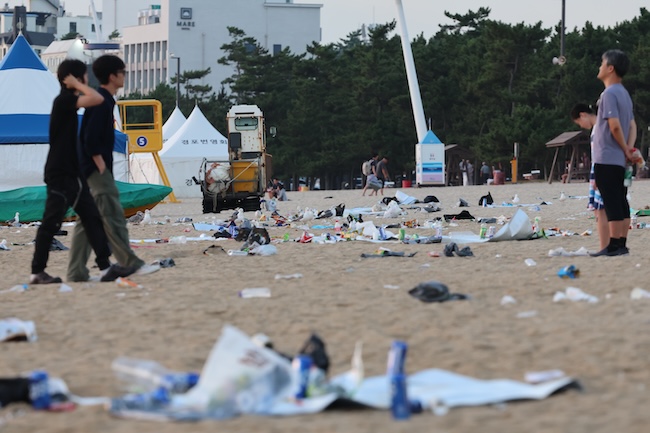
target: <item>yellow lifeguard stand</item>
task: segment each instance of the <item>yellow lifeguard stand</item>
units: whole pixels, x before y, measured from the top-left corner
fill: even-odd
[[[117,102],[122,123],[122,129],[129,139],[129,153],[151,153],[162,178],[164,185],[171,187],[170,183],[161,160],[158,153],[162,148],[163,141],[162,130],[163,125],[162,116],[162,105],[160,101],[153,99],[145,99],[141,100],[119,100]],[[169,195],[171,202],[178,203],[173,191]]]

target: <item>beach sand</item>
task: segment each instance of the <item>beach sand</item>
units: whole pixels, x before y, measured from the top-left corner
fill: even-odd
[[[74,394],[84,396],[118,396],[124,392],[109,367],[113,359],[121,355],[157,360],[171,369],[200,371],[224,324],[232,324],[250,335],[263,331],[281,352],[295,353],[314,330],[326,341],[333,375],[347,371],[356,341],[363,341],[366,376],[384,374],[390,342],[400,338],[409,344],[407,372],[436,367],[482,379],[506,378],[523,381],[525,372],[558,369],[580,381],[583,391],[570,390],[541,401],[525,401],[496,406],[452,409],[445,417],[425,413],[405,422],[393,422],[388,411],[336,410],[313,415],[282,418],[244,416],[225,422],[210,421],[186,424],[113,419],[102,407],[82,407],[67,413],[34,412],[26,406],[16,405],[0,410],[0,417],[15,416],[0,427],[3,432],[293,432],[571,432],[646,432],[650,421],[649,400],[650,300],[630,300],[630,291],[637,286],[649,290],[648,274],[650,230],[635,229],[629,233],[629,257],[548,257],[549,250],[562,247],[567,250],[598,249],[594,218],[587,210],[587,183],[526,182],[513,185],[407,189],[401,190],[419,199],[432,194],[440,199],[442,212],[427,214],[408,209],[408,215],[392,220],[370,217],[377,225],[415,219],[420,222],[466,209],[475,217],[513,216],[517,207],[477,207],[479,197],[490,191],[496,203],[509,202],[516,193],[523,204],[551,203],[536,211],[522,207],[531,219],[539,215],[543,228],[555,227],[579,234],[592,229],[592,236],[564,236],[538,240],[469,244],[475,257],[429,257],[428,251],[442,251],[443,245],[376,244],[358,241],[324,245],[289,242],[277,244],[278,256],[232,257],[225,254],[207,255],[202,253],[210,244],[239,249],[238,241],[203,241],[180,244],[134,243],[135,252],[147,262],[172,257],[177,265],[150,275],[131,277],[145,289],[122,288],[113,283],[68,283],[74,292],[58,293],[58,285],[34,286],[28,292],[0,294],[0,318],[15,317],[36,322],[38,342],[0,344],[0,377],[10,377],[39,368],[64,379]],[[360,190],[288,192],[290,201],[278,203],[281,215],[293,214],[298,206],[326,209],[343,202],[349,208],[374,205],[376,197],[361,197]],[[33,245],[15,245],[11,251],[0,251],[0,291],[27,281]],[[206,222],[228,218],[232,212],[202,214],[200,199],[157,205],[151,212],[154,221],[187,217]],[[451,291],[471,295],[470,301],[424,304],[406,293],[414,286],[430,279],[445,283]],[[131,239],[197,236],[190,223],[159,225],[129,225]],[[574,286],[601,299],[595,304],[553,301],[554,292]],[[36,227],[1,227],[0,237],[10,243],[27,243],[35,239]],[[637,210],[650,204],[650,182],[639,180],[631,187],[631,206]],[[65,276],[68,252],[51,252],[49,273]],[[361,253],[373,253],[380,246],[417,255],[413,257],[361,258]],[[240,299],[237,291],[254,287],[270,287],[272,298]],[[297,228],[269,227],[270,236],[298,238],[303,231]],[[557,270],[573,263],[581,271],[578,280],[558,279]],[[457,227],[444,226],[444,235],[451,231],[480,231],[477,222],[459,221]],[[274,280],[276,274],[303,273],[302,279]],[[406,234],[432,235],[433,229],[406,229]],[[503,295],[514,296],[517,304],[500,306]],[[470,208],[457,208],[459,197],[469,201]],[[518,318],[518,313],[536,311],[534,317]],[[532,257],[538,265],[529,267],[523,261]],[[570,197],[581,197],[558,201],[561,191]],[[69,247],[70,236],[58,238]],[[385,196],[393,196],[396,190],[386,189]]]

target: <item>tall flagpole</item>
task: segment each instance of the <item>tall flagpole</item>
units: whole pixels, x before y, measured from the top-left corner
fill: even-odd
[[[398,21],[400,29],[402,46],[407,78],[411,100],[416,129],[419,142],[422,142],[427,132],[427,128],[419,86],[414,61],[403,8],[402,0],[396,0],[398,12]]]

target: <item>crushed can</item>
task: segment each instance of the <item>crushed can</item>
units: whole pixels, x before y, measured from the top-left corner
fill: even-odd
[[[310,372],[313,362],[312,358],[308,355],[300,354],[293,358],[292,363],[292,368],[296,377],[297,387],[294,397],[297,399],[305,399],[308,395]]]

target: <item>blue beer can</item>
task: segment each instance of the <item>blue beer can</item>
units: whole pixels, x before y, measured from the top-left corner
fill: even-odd
[[[295,399],[303,399],[307,397],[308,391],[310,370],[313,363],[312,358],[308,355],[301,354],[293,358],[292,366],[297,382],[297,389],[295,395]]]
[[[408,399],[406,384],[406,375],[402,374],[397,374],[390,377],[390,387],[391,391],[390,395],[391,411],[392,417],[397,420],[405,420],[410,418],[411,412],[411,405]]]
[[[29,375],[30,386],[29,395],[33,408],[39,410],[45,410],[49,408],[51,404],[51,398],[49,393],[48,376],[47,372],[36,370]]]
[[[407,344],[403,341],[395,340],[392,344],[388,355],[387,370],[387,375],[390,377],[400,374],[405,375],[405,360],[407,352]]]

